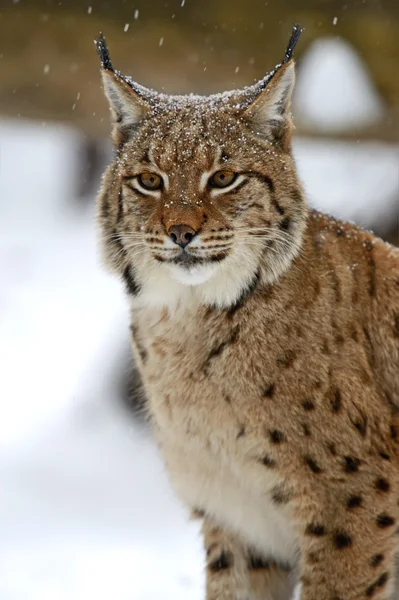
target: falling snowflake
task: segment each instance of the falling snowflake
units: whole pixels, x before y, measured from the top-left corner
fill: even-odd
[[[50,66],[49,64],[45,64],[43,70],[44,74],[47,75],[50,71]]]
[[[134,18],[136,21],[139,17],[139,11],[137,8],[134,12]]]
[[[129,28],[129,25],[131,24],[127,23],[126,23],[124,27],[124,32],[127,32]]]
[[[334,17],[333,19],[333,23],[334,27],[336,25],[338,21],[338,17]]]
[[[159,46],[162,46],[164,41],[164,37],[161,37],[159,41]]]
[[[92,6],[89,6],[87,10],[87,13],[90,14],[92,13]]]

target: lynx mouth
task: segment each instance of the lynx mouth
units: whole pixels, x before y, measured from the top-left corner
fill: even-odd
[[[173,264],[186,268],[190,268],[194,266],[198,266],[208,262],[206,258],[202,257],[198,257],[184,251],[170,261]]]

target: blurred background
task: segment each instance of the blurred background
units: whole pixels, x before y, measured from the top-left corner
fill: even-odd
[[[94,222],[94,201],[101,174],[111,154],[108,107],[103,96],[93,40],[101,29],[107,38],[115,67],[147,86],[172,93],[211,93],[252,83],[281,61],[293,23],[300,22],[305,30],[296,52],[298,76],[294,101],[296,161],[311,205],[374,230],[382,238],[398,244],[399,183],[398,179],[399,121],[399,3],[395,0],[117,0],[0,0],[0,525],[0,600],[138,600],[203,598],[203,561],[197,523],[187,523],[188,514],[171,492],[154,444],[137,409],[136,377],[130,359],[127,309],[120,284],[103,272],[97,255]]]

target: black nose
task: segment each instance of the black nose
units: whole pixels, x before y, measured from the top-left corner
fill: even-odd
[[[178,245],[183,248],[188,245],[195,236],[197,232],[190,226],[185,224],[175,225],[171,226],[168,230],[168,234],[171,239]]]

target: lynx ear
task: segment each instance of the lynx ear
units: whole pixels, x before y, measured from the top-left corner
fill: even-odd
[[[295,80],[295,67],[292,54],[302,32],[300,25],[295,25],[292,32],[282,63],[254,87],[255,96],[251,103],[246,109],[243,116],[250,121],[252,126],[261,135],[281,144],[285,150],[289,151],[292,126],[290,109]]]
[[[291,116],[290,111],[291,99],[295,81],[295,68],[292,60],[278,70],[264,89],[260,91],[256,98],[246,110],[243,117],[250,120],[254,128],[262,135],[273,141],[287,142],[284,138],[291,133]]]
[[[102,33],[99,38],[95,43],[101,61],[104,90],[110,104],[114,129],[113,133],[114,141],[119,145],[125,141],[130,131],[142,121],[150,113],[150,107],[148,102],[140,92],[139,89],[135,89],[134,84],[130,83],[119,73],[115,71],[112,65],[106,43]]]

